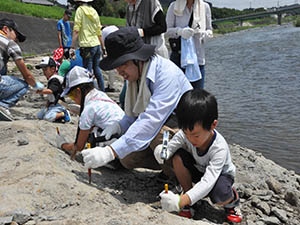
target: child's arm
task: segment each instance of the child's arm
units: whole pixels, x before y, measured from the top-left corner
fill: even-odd
[[[48,94],[46,95],[51,94],[53,93],[51,89],[45,88],[41,90],[37,90],[36,93],[39,94]]]
[[[179,130],[172,138],[168,143],[167,149],[168,149],[170,156],[168,157],[171,157],[178,149],[182,148],[186,149],[187,148],[185,140],[185,136],[182,130]]]

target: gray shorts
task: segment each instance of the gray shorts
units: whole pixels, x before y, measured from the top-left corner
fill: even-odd
[[[218,203],[226,201],[231,198],[233,197],[232,186],[234,182],[234,181],[233,177],[227,174],[221,174],[216,182],[215,186],[213,188],[208,195],[213,203]],[[197,169],[194,165],[196,163],[193,157],[190,153],[183,149],[178,149],[180,150],[177,150],[176,154],[180,156],[182,160],[185,167],[190,171],[192,178],[193,183],[195,183],[199,182],[204,174]]]

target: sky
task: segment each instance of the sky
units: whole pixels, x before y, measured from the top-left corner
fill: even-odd
[[[236,9],[241,10],[248,8],[262,8],[260,7],[268,8],[282,6],[296,4],[300,4],[300,0],[206,0],[212,3],[214,7],[223,8],[223,7]],[[67,1],[68,0],[56,0],[60,3],[66,5]]]

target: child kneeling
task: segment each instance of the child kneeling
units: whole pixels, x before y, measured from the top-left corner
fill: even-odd
[[[171,191],[166,192],[164,191],[160,193],[162,208],[170,212],[175,211],[179,213],[179,215],[192,218],[192,211],[191,206],[200,200],[208,196],[214,204],[223,205],[226,211],[228,220],[234,222],[241,222],[242,218],[240,211],[238,208],[239,200],[238,194],[233,187],[236,168],[232,162],[229,148],[227,143],[223,136],[215,129],[218,122],[218,114],[217,101],[213,95],[202,89],[195,89],[187,92],[183,95],[177,107],[176,113],[180,130],[172,137],[167,146],[167,159],[171,159],[175,175],[183,190],[183,195],[176,194]],[[163,148],[159,145],[155,150],[155,157],[161,164],[160,154]]]

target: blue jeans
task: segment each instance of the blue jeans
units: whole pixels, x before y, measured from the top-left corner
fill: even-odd
[[[89,49],[89,53],[85,58],[83,54],[82,57],[83,63],[83,67],[87,69],[94,74],[97,80],[98,86],[101,91],[105,91],[104,82],[104,81],[99,65],[100,61],[101,53],[100,45],[93,47],[84,47],[84,49]]]
[[[0,86],[0,106],[7,108],[14,106],[23,95],[25,95],[29,88],[27,83],[25,81],[13,76],[11,76],[5,75],[1,77]]]
[[[45,120],[50,122],[54,122],[56,119],[56,117],[57,113],[64,112],[66,110],[62,105],[58,104],[54,105],[52,105],[47,108],[48,107],[43,107],[37,114],[37,118],[41,120]]]
[[[192,85],[194,89],[199,88],[203,89],[204,88],[205,74],[205,66],[203,65],[199,65],[200,70],[202,77],[200,80],[193,82],[191,82],[191,86]],[[180,59],[181,55],[179,53],[175,52],[172,51],[170,56],[170,60],[173,62],[185,73],[185,69],[181,68]]]

